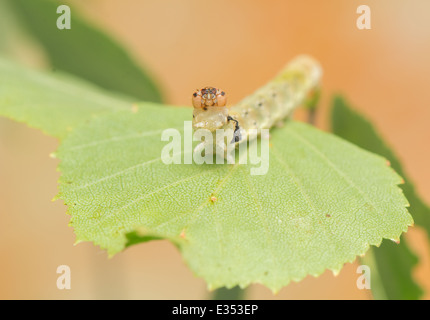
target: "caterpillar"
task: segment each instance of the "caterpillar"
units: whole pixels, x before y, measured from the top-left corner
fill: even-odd
[[[194,92],[192,96],[193,112],[193,130],[206,129],[213,133],[218,129],[230,129],[233,133],[230,144],[237,144],[257,137],[249,133],[254,130],[269,129],[291,115],[297,107],[304,104],[319,88],[322,70],[318,62],[310,56],[300,55],[291,61],[274,79],[234,106],[227,107],[226,93],[220,89],[212,87],[205,87]],[[227,146],[223,140],[212,146],[215,152],[223,151],[223,156],[228,159]],[[208,142],[203,141],[195,147],[194,153],[200,152],[207,147]]]

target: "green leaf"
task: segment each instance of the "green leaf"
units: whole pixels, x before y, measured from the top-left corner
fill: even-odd
[[[386,163],[385,159],[363,150],[333,135],[322,132],[306,124],[290,121],[284,127],[272,130],[269,169],[266,175],[250,176],[251,165],[165,165],[161,160],[161,150],[167,144],[160,139],[162,130],[169,128],[182,128],[184,120],[191,120],[192,109],[145,103],[132,110],[128,108],[129,104],[98,92],[91,93],[92,88],[77,81],[51,79],[45,75],[20,69],[2,62],[0,66],[0,107],[1,113],[13,118],[26,121],[50,133],[55,132],[64,137],[57,153],[61,161],[59,168],[61,172],[59,197],[69,206],[70,223],[75,229],[77,241],[91,241],[105,249],[112,255],[132,244],[157,239],[167,239],[176,245],[192,270],[207,281],[210,288],[244,286],[253,283],[261,283],[276,291],[293,280],[298,281],[309,275],[319,276],[326,268],[338,272],[345,263],[366,252],[370,245],[379,245],[383,238],[397,239],[413,221],[406,209],[407,202],[398,186],[402,179]],[[70,125],[75,129],[65,136],[58,123]]]
[[[132,59],[127,52],[108,36],[84,20],[76,9],[72,8],[71,13],[71,30],[61,30],[57,28],[56,21],[61,14],[57,14],[57,8],[61,3],[48,0],[9,0],[8,2],[29,32],[44,46],[54,68],[65,71],[91,81],[104,88],[118,92],[147,101],[160,102],[162,98],[158,89],[151,79]]]
[[[430,210],[418,196],[415,191],[410,179],[406,178],[402,167],[398,159],[377,132],[370,122],[357,112],[351,109],[342,97],[335,97],[331,115],[333,132],[341,137],[354,143],[361,147],[386,157],[390,162],[393,168],[406,179],[406,183],[401,186],[411,205],[410,211],[416,223],[424,227],[429,233],[429,216]],[[423,293],[422,289],[418,286],[412,278],[412,271],[418,260],[416,256],[412,253],[405,241],[395,244],[391,242],[384,241],[380,248],[375,248],[362,259],[363,263],[370,264],[373,266],[373,273],[377,272],[378,276],[377,279],[378,284],[374,286],[375,281],[372,279],[372,290],[373,294],[376,299],[391,299],[395,300],[404,299],[419,299]]]
[[[418,263],[418,259],[410,250],[405,241],[402,241],[398,244],[391,241],[383,241],[379,248],[373,248],[361,259],[362,263],[368,265],[371,269],[371,288],[374,298],[378,300],[418,300],[423,294],[422,289],[412,280],[412,268]]]
[[[132,103],[117,98],[103,91],[91,84],[85,83],[64,75],[56,74],[55,76],[26,69],[1,58],[0,59],[0,116],[6,116],[17,121],[26,123],[30,126],[40,129],[44,132],[55,137],[62,138],[76,126],[81,123],[90,119],[96,115],[123,109],[131,109]]]
[[[363,150],[334,136],[302,123],[288,122],[284,128],[274,130],[271,140],[270,167],[266,176],[250,176],[251,165],[165,165],[160,158],[162,148],[166,143],[160,141],[161,131],[167,128],[180,128],[191,116],[191,109],[161,107],[144,104],[137,113],[121,112],[100,117],[77,129],[65,139],[57,152],[61,161],[60,198],[66,201],[78,241],[92,241],[113,255],[127,247],[127,234],[136,232],[146,239],[154,234],[167,238],[178,246],[188,264],[197,275],[205,278],[211,288],[241,286],[256,282],[263,283],[275,292],[292,280],[299,281],[309,274],[317,276],[328,268],[337,273],[345,262],[352,262],[358,254],[362,254],[372,245],[379,245],[383,238],[397,239],[413,221],[405,208],[407,202],[397,185],[402,179],[386,164],[386,160]],[[137,242],[135,233],[132,242]]]
[[[406,174],[398,158],[369,121],[357,112],[352,110],[342,98],[338,96],[334,100],[331,116],[332,122],[332,129],[335,134],[369,151],[380,155],[388,159],[392,167],[397,173],[403,177],[406,182],[401,187],[410,204],[410,208],[416,224],[424,228],[430,239],[430,207],[424,203],[417,193],[411,179]]]

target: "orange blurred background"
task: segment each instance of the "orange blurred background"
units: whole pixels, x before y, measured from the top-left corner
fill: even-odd
[[[311,54],[320,61],[324,69],[323,94],[317,124],[322,129],[328,129],[328,111],[333,93],[341,93],[359,110],[370,118],[399,156],[424,200],[430,204],[430,152],[428,148],[430,137],[430,95],[427,88],[430,81],[430,2],[426,0],[375,0],[359,1],[330,0],[259,1],[137,0],[75,0],[67,2],[76,10],[105,30],[126,47],[137,61],[150,70],[162,88],[168,103],[189,106],[191,92],[198,87],[209,85],[219,86],[229,94],[230,102],[234,103],[272,78],[287,61],[301,53]],[[166,241],[157,241],[135,246],[109,260],[103,251],[88,242],[74,246],[73,230],[67,226],[66,208],[60,201],[50,202],[57,192],[57,161],[48,156],[58,145],[56,140],[37,131],[5,119],[0,119],[0,187],[1,203],[0,226],[0,299],[138,298],[145,299],[200,299],[209,297],[204,280],[195,277],[185,265],[176,249]],[[259,285],[250,286],[248,298],[265,299],[369,299],[370,291],[356,289],[356,264],[347,264],[337,277],[327,272],[317,279],[310,276],[300,283],[292,283],[275,296],[267,289]],[[424,231],[414,226],[406,235],[421,260],[413,276],[427,291],[425,298],[430,298],[430,249]],[[46,66],[43,50],[27,38],[31,53],[18,53],[15,58],[36,67]],[[56,286],[56,267],[63,264],[70,265],[72,273],[72,290],[59,291]],[[361,3],[371,7],[372,30],[358,30],[356,26],[356,9]],[[303,119],[303,111],[297,117]]]

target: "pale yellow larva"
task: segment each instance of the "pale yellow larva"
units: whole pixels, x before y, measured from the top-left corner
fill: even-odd
[[[280,121],[291,115],[296,108],[304,103],[306,99],[314,90],[318,89],[322,72],[319,63],[311,57],[302,55],[297,57],[293,60],[271,81],[237,104],[231,107],[228,113],[232,117],[238,121],[241,128],[245,130],[250,129],[268,129]]]
[[[294,59],[271,81],[232,107],[226,107],[226,96],[224,91],[213,87],[206,87],[193,93],[192,103],[194,107],[193,116],[193,130],[204,129],[214,132],[218,129],[234,129],[234,136],[231,143],[239,143],[245,141],[250,137],[249,129],[269,129],[274,125],[291,115],[298,106],[303,105],[308,97],[319,88],[322,71],[319,63],[311,57],[306,55],[300,55]],[[199,150],[204,146],[203,142],[198,149]]]

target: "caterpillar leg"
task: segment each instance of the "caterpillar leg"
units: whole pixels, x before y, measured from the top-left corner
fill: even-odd
[[[209,142],[204,141],[200,143],[195,147],[193,151],[193,155],[194,159],[200,159],[202,153],[204,149],[205,153],[205,157],[208,156],[213,157],[214,154],[217,158],[223,159],[222,163],[224,163],[224,158],[228,164],[234,164],[235,160],[234,156],[233,156],[231,151],[224,142],[223,140],[220,140],[215,143],[215,145]],[[201,161],[196,161],[199,163]],[[216,161],[219,163],[219,160]]]
[[[226,160],[228,165],[229,164],[234,164],[235,162],[234,152],[234,148],[229,148],[225,142],[224,143],[224,139],[216,141],[215,150],[217,157],[219,157]],[[233,143],[235,142],[230,142]]]

